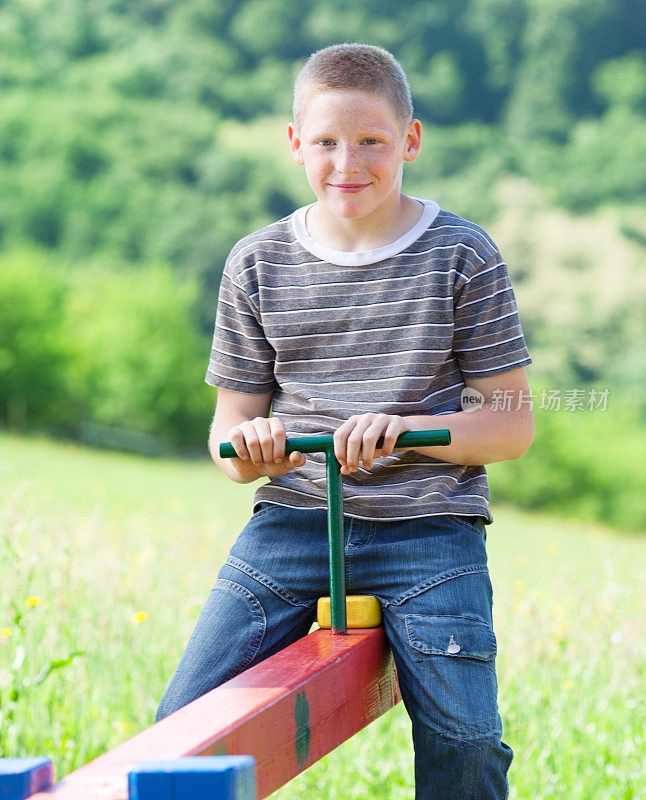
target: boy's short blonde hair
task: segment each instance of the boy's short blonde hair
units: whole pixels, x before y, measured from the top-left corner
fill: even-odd
[[[333,90],[360,90],[384,97],[389,103],[402,130],[406,129],[412,118],[413,110],[410,89],[404,70],[391,53],[381,47],[357,43],[344,43],[326,47],[313,53],[308,59],[298,74],[294,83],[293,120],[296,128],[300,129],[305,106],[311,98],[322,91]]]

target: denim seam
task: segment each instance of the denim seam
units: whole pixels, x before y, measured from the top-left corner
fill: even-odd
[[[475,616],[470,614],[449,614],[435,613],[431,615],[434,617],[457,617],[461,619],[466,619],[475,621],[487,625],[492,631],[493,628],[490,623],[480,617]],[[417,616],[425,617],[427,615],[417,614],[407,614],[406,617]]]
[[[437,733],[447,739],[463,741],[469,741],[475,743],[493,736],[498,741],[502,735],[502,730],[498,721],[493,728],[482,725],[480,726],[475,725],[469,727],[455,726],[451,726],[448,730],[432,724],[428,725]]]
[[[225,674],[221,682],[221,684],[231,679],[245,670],[253,660],[257,654],[265,634],[266,630],[266,618],[264,610],[261,604],[249,589],[239,584],[224,578],[218,578],[215,585],[225,583],[229,589],[241,595],[250,602],[252,614],[252,616],[256,622],[260,623],[260,628],[249,644],[249,655],[239,663],[236,667]]]
[[[352,574],[352,559],[348,556],[352,555],[346,551],[345,566],[346,595],[352,592],[353,585]]]
[[[355,518],[350,517],[348,537],[346,548],[349,553],[354,550],[360,549],[373,543],[376,530],[376,524],[373,520],[367,527],[366,539],[356,542],[352,541],[352,535],[353,519]]]
[[[265,586],[276,595],[293,606],[300,607],[310,607],[314,603],[301,601],[293,595],[278,585],[270,578],[244,562],[230,555],[227,559],[225,563],[234,568],[248,575]]]
[[[466,565],[468,566],[455,568],[440,574],[429,580],[415,586],[390,601],[384,600],[383,605],[387,607],[391,605],[398,606],[407,600],[420,594],[425,591],[449,580],[465,575],[483,573],[487,573],[488,569],[487,565]]]

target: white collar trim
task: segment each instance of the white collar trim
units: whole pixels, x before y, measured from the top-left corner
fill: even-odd
[[[292,213],[292,225],[296,238],[302,246],[311,253],[324,261],[341,266],[362,266],[378,262],[396,255],[404,250],[421,236],[434,220],[441,209],[435,201],[418,198],[410,198],[421,201],[424,205],[424,210],[420,218],[412,228],[396,240],[384,246],[366,251],[353,252],[334,250],[314,240],[308,233],[305,222],[307,212],[315,203],[299,208]]]

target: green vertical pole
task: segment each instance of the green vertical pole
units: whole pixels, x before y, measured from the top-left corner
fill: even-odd
[[[347,634],[344,525],[343,516],[343,497],[341,467],[334,454],[334,441],[332,435],[319,435],[286,439],[285,454],[297,451],[305,453],[324,452],[326,458],[328,528],[330,580],[331,628],[334,634]],[[406,431],[398,437],[394,447],[406,445],[410,447],[438,445],[448,445],[452,442],[450,432],[447,428],[440,430]],[[220,443],[219,452],[221,458],[234,458],[238,456],[232,443]],[[376,441],[376,449],[381,449],[385,438],[381,437]]]
[[[345,559],[344,525],[343,520],[343,495],[341,466],[334,454],[334,444],[325,448],[326,462],[329,558],[331,621],[331,629],[333,634],[347,634],[346,601]]]

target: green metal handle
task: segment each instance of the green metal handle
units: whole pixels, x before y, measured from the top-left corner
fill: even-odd
[[[295,451],[304,453],[325,452],[326,458],[329,561],[330,571],[331,627],[334,634],[347,634],[345,564],[343,514],[343,500],[341,466],[334,453],[334,441],[332,435],[316,435],[312,436],[287,438],[285,445],[285,455]],[[394,448],[449,445],[451,441],[450,431],[446,429],[439,430],[406,431],[397,438]],[[221,443],[219,449],[220,458],[238,457],[232,443]],[[383,447],[384,437],[380,437],[376,443],[376,450]]]
[[[396,440],[395,449],[399,449],[403,447],[432,446],[449,445],[451,440],[448,428],[440,430],[408,431],[401,434]],[[285,453],[289,454],[296,451],[305,453],[320,452],[325,452],[330,448],[334,448],[333,435],[314,435],[303,437],[294,437],[286,439]],[[219,453],[221,458],[238,457],[235,449],[231,443],[220,443]],[[379,437],[376,444],[376,449],[381,449],[383,445],[383,437]]]

